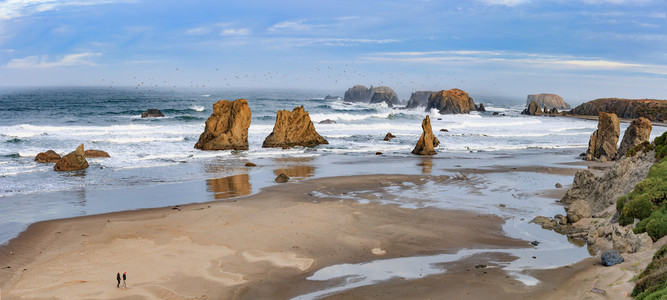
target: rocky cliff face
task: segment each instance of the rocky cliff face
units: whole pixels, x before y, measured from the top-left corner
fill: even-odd
[[[598,128],[590,137],[588,149],[585,155],[585,160],[594,160],[605,161],[612,160],[616,157],[617,145],[620,134],[620,123],[618,118],[615,114],[600,112],[598,116]]]
[[[427,112],[434,108],[438,110],[440,114],[466,114],[473,110],[477,110],[477,107],[474,103],[473,99],[465,92],[459,89],[452,89],[448,90],[444,90],[430,95],[426,109]]]
[[[423,106],[427,106],[428,102],[428,100],[431,94],[437,93],[437,91],[416,91],[411,94],[411,96],[406,105],[406,108],[414,108]]]
[[[200,136],[194,148],[205,150],[226,150],[230,149],[237,150],[248,150],[248,130],[251,120],[251,113],[246,99],[239,99],[234,101],[221,100],[213,105],[213,112],[206,122],[204,131]]]
[[[393,107],[394,98],[398,99],[397,98],[395,94],[393,96],[391,93],[385,92],[375,92],[372,97],[370,101],[370,103],[387,103],[388,107]]]
[[[89,165],[85,158],[84,144],[81,144],[76,150],[64,156],[55,164],[54,169],[56,171],[70,171],[86,169]]]
[[[413,149],[412,153],[418,155],[434,155],[438,153],[433,149],[439,145],[439,141],[433,134],[429,116],[427,115],[425,119],[423,120],[422,125],[423,132],[418,141],[415,148]]]
[[[311,120],[308,113],[304,110],[303,106],[293,108],[293,111],[282,110],[277,112],[277,117],[273,131],[264,141],[262,147],[278,147],[287,148],[297,146],[309,147],[328,143],[324,138],[317,133]]]
[[[667,120],[667,100],[641,99],[629,99],[607,98],[598,99],[584,103],[571,110],[570,113],[576,115],[596,115],[600,112],[614,113],[621,118],[628,118],[632,119],[642,117],[644,117],[654,122]]]
[[[527,107],[533,101],[537,103],[540,107],[545,108],[549,110],[556,108],[561,110],[566,109],[571,109],[570,105],[565,102],[559,95],[542,93],[543,94],[536,94],[528,95],[526,103]]]
[[[365,86],[361,85],[356,85],[349,89],[345,92],[344,101],[349,102],[365,102],[370,103],[375,93],[387,93],[391,96],[384,96],[391,98],[391,103],[398,103],[398,98],[395,92],[390,88],[386,86],[382,86],[366,88]],[[373,103],[383,102],[387,102],[385,101],[379,101]]]
[[[632,121],[632,122],[626,130],[617,153],[618,157],[623,156],[631,149],[645,141],[649,141],[652,128],[652,123],[647,119],[642,117]]]

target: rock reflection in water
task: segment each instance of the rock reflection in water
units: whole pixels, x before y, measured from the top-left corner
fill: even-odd
[[[432,159],[430,158],[425,158],[417,165],[422,167],[422,174],[429,175],[432,173],[433,163]]]
[[[229,198],[249,195],[252,191],[252,187],[249,181],[249,174],[242,174],[238,175],[231,176],[214,179],[207,179],[207,191],[212,192],[216,200],[228,199]]]
[[[300,179],[312,177],[314,176],[316,168],[312,165],[308,164],[313,158],[308,157],[306,158],[279,158],[275,159],[276,163],[276,168],[273,173],[277,176],[282,173],[286,174],[289,178]]]

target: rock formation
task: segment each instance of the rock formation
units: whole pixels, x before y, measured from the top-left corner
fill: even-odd
[[[226,150],[230,149],[239,150],[248,150],[248,130],[251,120],[251,113],[246,99],[239,99],[234,101],[227,101],[223,100],[219,101],[213,105],[213,112],[206,122],[204,131],[200,136],[198,141],[195,145],[195,148],[205,150]]]
[[[608,250],[601,254],[601,261],[604,266],[611,266],[624,262],[624,260],[621,256],[619,252],[615,250]]]
[[[620,135],[620,125],[618,117],[615,114],[600,112],[598,116],[598,128],[590,137],[588,149],[585,156],[585,160],[596,160],[603,161],[614,160],[616,153],[618,140]]]
[[[618,117],[623,118],[636,119],[634,118],[644,117],[652,121],[652,122],[666,120],[667,118],[667,100],[643,99],[629,99],[607,98],[603,98],[584,103],[571,110],[570,113],[576,115],[588,115],[595,116],[600,112],[615,113]]]
[[[95,150],[91,149],[89,150],[85,150],[85,152],[84,153],[86,158],[109,158],[110,156],[107,152],[100,150]]]
[[[385,136],[383,140],[386,141],[390,141],[391,139],[396,137],[396,136],[392,134],[389,131]]]
[[[277,112],[277,116],[273,131],[264,141],[262,147],[266,148],[271,147],[278,147],[287,148],[297,146],[309,147],[328,143],[324,138],[317,133],[311,120],[308,113],[304,110],[303,106],[293,108],[293,111],[282,110]]]
[[[477,111],[484,112],[486,111],[485,106],[482,104],[484,103],[480,103],[478,107],[476,109]]]
[[[602,211],[611,205],[615,205],[618,198],[632,191],[637,183],[645,179],[651,166],[655,161],[654,153],[637,155],[633,157],[624,157],[616,163],[600,177],[596,177],[590,170],[584,170],[578,171],[575,175],[573,185],[566,193],[566,194],[560,201],[564,203],[572,203],[580,199],[588,202],[592,209],[594,215]]]
[[[413,154],[422,155],[434,155],[438,153],[433,149],[439,145],[439,141],[433,134],[429,116],[427,115],[425,119],[423,120],[422,125],[423,132],[415,147],[412,152]]]
[[[156,109],[148,109],[147,111],[141,114],[142,119],[143,118],[152,117],[164,117],[164,115],[160,110]]]
[[[590,205],[584,200],[578,200],[573,203],[570,206],[567,210],[567,219],[569,223],[575,223],[584,218],[588,218],[592,216],[592,211]]]
[[[640,118],[633,120],[625,132],[619,148],[617,152],[617,156],[619,157],[623,156],[631,149],[645,141],[649,141],[652,128],[651,121],[645,118],[641,117]]]
[[[55,164],[54,169],[56,171],[68,171],[81,170],[89,167],[89,165],[85,157],[84,145],[82,143],[76,150],[64,156]]]
[[[337,124],[337,122],[333,120],[329,119],[324,119],[326,120],[323,120],[317,123],[322,124]]]
[[[428,100],[431,94],[437,93],[437,91],[417,91],[413,92],[405,107],[408,108],[414,108],[423,106],[427,106],[428,102]]]
[[[393,107],[393,102],[395,97],[397,100],[397,96],[387,92],[375,92],[372,97],[370,101],[370,103],[383,103],[381,102],[387,103],[388,107]]]
[[[291,179],[284,173],[280,173],[275,179],[274,181],[277,183],[285,183],[289,181]]]
[[[531,101],[528,105],[528,106],[522,113],[522,114],[535,116],[539,116],[543,115],[543,112],[541,108],[537,102],[533,101]]]
[[[563,110],[566,109],[571,109],[570,105],[565,102],[559,95],[542,93],[543,94],[536,94],[528,95],[526,103],[527,107],[533,101],[537,103],[541,107],[547,108],[549,110],[555,108]]]
[[[434,108],[438,110],[440,114],[465,114],[478,109],[473,100],[467,93],[459,89],[451,89],[449,90],[444,90],[430,95],[426,109],[427,112]]]
[[[334,96],[328,95],[323,99],[326,100],[338,100],[342,98],[338,96]]]
[[[366,88],[365,86],[361,85],[356,85],[349,89],[345,92],[344,101],[349,102],[365,102],[369,104],[375,93],[388,93],[391,95],[385,97],[391,97],[391,103],[398,103],[398,98],[395,92],[391,88],[384,86]],[[383,100],[378,102],[384,102]]]
[[[40,163],[53,163],[59,161],[62,157],[54,151],[52,150],[48,150],[45,152],[38,153],[34,160]]]

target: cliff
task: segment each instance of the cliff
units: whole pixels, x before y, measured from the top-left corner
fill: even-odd
[[[633,119],[641,117],[647,118],[653,122],[658,121],[663,121],[667,120],[667,100],[643,99],[630,99],[608,98],[604,98],[587,102],[580,105],[571,110],[570,113],[574,115],[587,115],[596,116],[600,112],[614,113],[620,118],[626,118]]]

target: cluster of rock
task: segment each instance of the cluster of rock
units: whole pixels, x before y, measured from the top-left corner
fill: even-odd
[[[465,92],[459,89],[451,89],[449,90],[443,90],[439,92],[431,94],[427,102],[426,109],[427,112],[433,109],[437,109],[440,114],[467,114],[473,111],[485,111],[484,105],[477,106],[474,102],[473,98],[471,97]]]
[[[347,90],[344,95],[344,101],[349,102],[357,102],[378,103],[385,102],[389,107],[393,107],[393,105],[398,103],[398,98],[395,92],[390,87],[384,86],[375,87],[371,86],[370,89],[363,85],[356,85]]]
[[[608,98],[603,98],[587,102],[580,105],[571,110],[570,113],[576,115],[587,115],[594,116],[601,112],[613,113],[621,118],[636,119],[634,118],[644,117],[654,122],[667,120],[667,100],[643,99],[630,99]]]
[[[540,116],[544,115],[553,116],[559,115],[561,114],[556,107],[549,109],[545,106],[543,110],[540,105],[539,103],[533,100],[527,106],[522,112],[521,114],[536,116]]]
[[[195,148],[203,150],[248,150],[248,130],[251,120],[251,112],[246,99],[238,99],[234,101],[221,100],[213,105],[213,112],[206,122],[204,131],[200,136]],[[276,147],[287,148],[297,146],[309,147],[329,143],[317,133],[308,113],[302,107],[295,107],[293,111],[282,110],[277,112],[277,118],[272,133],[267,136],[263,143],[263,147]]]
[[[89,165],[86,158],[106,158],[111,156],[107,152],[99,150],[84,150],[84,146],[82,143],[76,150],[62,157],[59,154],[52,150],[48,150],[37,154],[34,160],[40,163],[55,163],[54,168],[55,171],[72,171],[85,169],[89,167]]]
[[[158,109],[148,109],[147,111],[142,113],[141,116],[143,118],[161,117],[165,117],[165,115]]]
[[[526,106],[529,106],[533,102],[534,102],[541,107],[547,110],[551,110],[555,108],[559,110],[567,110],[571,108],[570,105],[565,102],[561,96],[554,94],[540,93],[542,94],[532,94],[527,96]]]
[[[629,125],[624,134],[620,147],[616,148],[620,134],[620,122],[616,114],[611,113],[599,112],[598,117],[598,129],[591,135],[588,148],[584,156],[584,160],[589,160],[606,161],[613,160],[625,155],[631,149],[645,141],[649,140],[650,134],[652,127],[651,122],[645,118],[640,118],[635,120]]]

